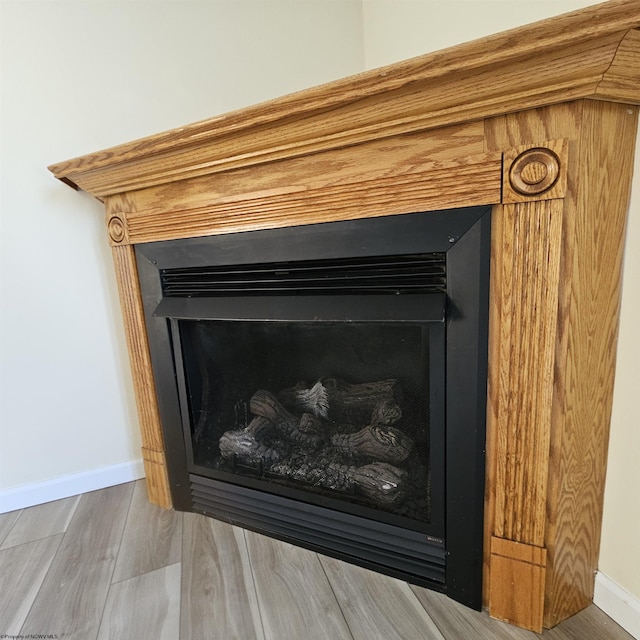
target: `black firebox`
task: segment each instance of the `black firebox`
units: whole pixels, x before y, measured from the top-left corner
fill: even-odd
[[[490,207],[472,207],[136,245],[136,254],[175,508],[201,513],[444,592],[469,606],[480,608],[481,602],[490,217]]]

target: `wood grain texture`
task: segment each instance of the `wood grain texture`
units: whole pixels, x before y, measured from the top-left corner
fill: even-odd
[[[500,197],[498,177],[500,162],[499,154],[483,154],[483,127],[481,122],[462,126],[446,128],[428,135],[402,136],[318,154],[140,190],[128,197],[136,202],[128,208],[128,241],[136,242],[280,226],[289,224],[362,217],[364,210],[369,215],[386,215],[441,207],[445,198],[450,207],[471,202],[498,202]]]
[[[534,145],[528,145],[513,147],[505,152],[503,158],[503,180],[502,203],[506,204],[536,200],[545,200],[562,198],[566,195],[567,183],[568,153],[568,143],[567,139],[540,142]],[[543,189],[546,179],[554,182],[549,188]],[[541,157],[547,162],[549,166],[542,166]],[[528,188],[527,193],[522,193],[522,188]],[[517,166],[520,170],[515,172]],[[532,174],[537,171],[537,175]]]
[[[546,563],[546,558],[547,552],[544,548],[503,539],[495,537],[491,538],[491,553],[496,556],[500,556],[513,559],[517,561],[524,562],[538,566],[544,567]]]
[[[112,252],[126,336],[142,441],[142,450],[147,482],[149,500],[153,503],[166,508],[171,507],[171,498],[164,456],[164,445],[158,408],[141,297],[137,274],[135,254],[132,245],[113,246]]]
[[[255,198],[276,193],[296,192],[357,183],[374,179],[401,178],[404,174],[424,171],[438,163],[448,162],[484,154],[484,129],[482,121],[440,129],[435,131],[366,142],[346,148],[268,163],[254,167],[237,169],[199,178],[180,181],[179,186],[173,183],[139,190],[129,195],[136,203],[127,207],[127,212],[133,210],[150,214],[207,206],[211,203]]]
[[[571,150],[579,135],[581,127],[584,101],[580,100],[572,100],[564,103],[485,119],[485,152],[500,151],[506,152],[513,148],[541,144],[545,141],[565,139],[569,140],[568,163],[568,183],[574,178],[575,160],[575,154]]]
[[[488,591],[491,569],[491,539],[495,532],[496,494],[498,480],[496,476],[498,465],[504,462],[497,457],[498,430],[499,424],[498,417],[499,399],[502,387],[501,371],[499,367],[502,332],[499,321],[502,305],[503,278],[502,257],[502,245],[497,239],[503,237],[503,207],[494,207],[492,215],[492,228],[489,339],[486,476],[483,594],[484,603],[488,607],[489,595]],[[576,179],[577,161],[576,147],[582,125],[583,113],[583,101],[574,101],[563,104],[487,119],[485,123],[485,142],[487,151],[508,150],[524,146],[536,145],[546,140],[568,139],[567,178],[567,191],[564,198],[564,206],[570,210],[575,206],[577,185]],[[570,233],[568,217],[564,216],[561,258],[566,254],[566,243]],[[558,327],[558,336],[563,334],[563,324]],[[561,290],[560,299],[564,295]]]
[[[640,3],[636,0],[614,1],[372,71],[178,129],[51,166],[54,175],[99,197],[152,185],[354,145],[369,140],[478,120],[487,117],[595,95],[611,66],[619,46],[631,29],[640,27]],[[616,61],[616,78],[624,77],[623,67],[637,66],[637,50],[630,46]],[[640,88],[628,82],[623,88],[623,99],[640,103]],[[608,82],[606,96],[612,100],[616,82]]]
[[[106,600],[133,489],[132,483],[113,487],[83,495],[35,601],[20,632],[23,635],[49,633],[76,640],[85,640],[96,637]]]
[[[352,638],[346,621],[316,554],[301,548],[275,541],[267,537],[247,531],[245,533],[266,640],[279,640],[283,638],[304,638],[308,640],[325,640],[329,638]]]
[[[106,211],[105,222],[107,230],[107,234],[111,245],[129,244],[129,238],[127,222],[127,218],[130,212],[135,210],[136,205],[135,200],[131,195],[124,193],[122,194],[116,194],[104,200]]]
[[[541,633],[544,614],[544,589],[546,569],[544,565],[534,564],[518,559],[492,553],[491,562],[491,575],[489,583],[489,605],[492,617],[509,622],[525,629],[529,629],[537,633]],[[524,548],[530,545],[519,545]],[[531,547],[536,550],[540,547]]]
[[[601,640],[629,640],[633,639],[627,632],[595,605],[590,606],[565,620],[560,624],[552,629],[545,631],[543,635],[544,640],[572,640],[576,639]]]
[[[181,558],[182,523],[182,513],[161,508],[148,502],[145,480],[136,482],[115,568],[111,582],[117,582],[180,562]]]
[[[0,514],[0,544],[2,544],[12,529],[22,512],[22,510],[14,510],[16,511],[7,512]]]
[[[354,640],[404,640],[408,638],[420,638],[424,640],[446,640],[443,635],[412,592],[407,583],[358,567],[348,565],[338,560],[320,555],[320,560],[345,617]]]
[[[549,554],[544,625],[551,626],[587,606],[593,598],[594,578],[599,551],[605,474],[612,400],[619,312],[622,256],[637,127],[637,109],[618,104],[586,101],[584,105],[582,137],[579,144],[575,211],[562,231],[565,239],[557,361],[554,384],[554,430],[552,435],[549,477],[548,520],[545,542]]]
[[[487,120],[487,149],[492,150],[564,136],[569,140],[568,183],[564,206],[558,300],[558,317],[554,361],[553,395],[548,464],[548,481],[544,545],[548,551],[544,625],[551,626],[590,604],[593,592],[593,580],[599,545],[603,486],[613,379],[618,310],[621,249],[623,240],[637,117],[636,110],[627,106],[588,101],[579,102]],[[500,529],[491,520],[496,507],[498,435],[490,431],[497,425],[494,402],[500,387],[490,364],[489,391],[490,395],[487,500],[487,528]],[[500,274],[491,276],[499,282],[492,291],[501,291]],[[487,576],[492,568],[486,558]]]
[[[37,595],[62,539],[62,534],[50,536],[0,551],[0,609],[0,623],[3,634],[17,636]]]
[[[490,546],[495,528],[497,477],[497,467],[500,462],[497,457],[499,428],[498,413],[500,390],[500,369],[498,365],[501,347],[499,324],[502,285],[501,274],[501,248],[499,242],[491,242],[490,253],[488,350],[486,426],[484,512],[483,541],[482,594],[482,607],[489,608],[489,583],[491,571],[491,561]],[[492,238],[502,238],[503,206],[499,205],[492,208],[491,218]]]
[[[636,28],[628,32],[619,45],[614,58],[609,68],[605,73],[595,92],[596,97],[619,102],[637,103],[638,86],[640,86],[640,66],[637,61],[640,55],[640,30]]]
[[[0,622],[4,634],[21,635],[20,626],[30,608],[42,612],[42,625],[35,634],[58,633],[59,637],[93,640],[98,636],[99,628],[87,629],[84,611],[90,609],[101,622],[100,635],[104,638],[144,638],[170,629],[175,640],[228,639],[249,640],[253,639],[252,624],[261,639],[261,618],[277,617],[281,613],[269,611],[268,606],[279,606],[279,598],[267,599],[266,608],[259,608],[243,531],[197,514],[186,514],[183,532],[182,589],[177,589],[180,576],[175,565],[169,565],[169,571],[153,571],[129,580],[109,584],[109,594],[92,587],[94,580],[90,578],[105,561],[101,534],[110,539],[114,531],[101,525],[111,519],[123,520],[122,514],[130,508],[131,491],[120,491],[120,499],[100,502],[94,514],[101,521],[96,523],[94,543],[79,550],[75,543],[65,544],[65,537],[78,535],[74,518],[68,531],[0,551]],[[367,620],[378,621],[382,610],[392,621],[405,612],[415,621],[413,614],[418,599],[424,609],[423,614],[433,621],[446,640],[586,640],[632,640],[631,636],[593,605],[554,628],[538,635],[489,618],[486,612],[473,611],[440,594],[404,584],[334,560],[330,576],[338,605],[350,618],[370,626],[372,634],[366,640],[387,640],[385,621],[378,632]],[[49,587],[48,569],[58,574],[62,566],[70,566],[69,575],[79,568],[78,583],[88,586],[82,605],[78,606],[76,589],[69,589],[64,579],[57,590]],[[327,580],[325,572],[311,571],[303,576],[306,597],[322,602],[326,596]],[[323,637],[325,610],[318,605],[307,623],[324,640],[350,640],[352,634],[332,635],[332,626]],[[270,540],[284,561],[291,547],[287,543]],[[175,632],[175,597],[180,599],[181,629]],[[406,635],[402,638],[430,638],[431,624],[427,621],[424,633]],[[68,625],[58,625],[59,611],[69,611]],[[77,523],[82,528],[94,520],[88,511]],[[148,529],[155,525],[155,517],[147,511],[140,519],[148,518]],[[281,638],[307,638],[286,633]],[[125,547],[116,545],[117,553],[127,552]],[[367,584],[372,575],[374,584]],[[51,619],[44,614],[52,611]]]
[[[501,264],[503,217],[503,207],[493,207],[492,225],[489,321],[489,362],[487,388],[487,435],[484,554],[483,575],[483,601],[488,607],[489,599],[489,583],[491,571],[491,540],[495,530],[495,500],[498,483],[496,473],[499,461],[497,456],[498,426],[505,426],[503,422],[498,422],[499,397],[502,387],[501,369],[498,365],[501,346],[500,316],[502,307],[503,271]],[[568,139],[567,180],[567,191],[565,197],[565,207],[575,206],[577,156],[576,147],[582,123],[583,101],[573,101],[563,104],[511,114],[485,120],[485,143],[487,151],[509,150],[520,147],[536,145],[545,140]],[[566,217],[564,221],[563,248],[566,241],[566,228],[569,223]]]
[[[141,449],[144,466],[147,492],[147,495],[151,503],[168,509],[172,507],[172,500],[164,451],[157,451],[143,447]]]
[[[65,532],[74,514],[80,499],[80,495],[28,508],[23,510],[9,533],[0,547],[2,549],[26,543],[60,533]]]
[[[492,315],[497,321],[494,331],[499,332],[497,361],[490,363],[499,378],[497,395],[491,399],[497,405],[491,409],[491,415],[496,417],[496,481],[494,519],[494,536],[539,546],[544,544],[546,513],[548,462],[553,392],[553,382],[562,219],[562,200],[504,205],[501,215],[501,235],[491,238],[500,248],[499,262],[493,266],[500,271],[501,287],[498,306]]]
[[[138,283],[135,254],[131,246],[113,247],[112,252],[119,292],[135,393],[143,448],[156,452],[162,452],[164,448],[157,406],[155,387],[148,346],[142,301]]]
[[[180,564],[175,564],[111,585],[98,635],[98,640],[174,640],[179,637],[180,615],[180,583],[181,569]]]
[[[546,550],[543,548],[493,537],[491,543],[491,571],[489,589],[489,604],[492,617],[502,620],[539,633],[543,627],[544,602],[545,594]]]
[[[262,640],[264,636],[245,538],[242,530],[225,523],[194,514],[184,514],[182,581],[182,610],[180,636],[183,640],[198,640],[202,638],[222,638],[230,640]]]
[[[534,633],[489,617],[485,612],[475,611],[448,598],[443,594],[412,585],[411,589],[447,640],[487,638],[493,640],[537,640],[541,637]]]
[[[149,450],[143,448],[142,451],[148,499],[153,504],[169,510],[173,505],[169,482],[168,474],[165,461],[158,463],[147,458]],[[155,457],[161,456],[164,460],[164,452],[153,452]]]
[[[207,203],[198,205],[199,197],[188,203],[189,191],[183,191],[181,182],[177,184],[184,209],[167,206],[163,209],[160,198],[150,211],[138,210],[127,217],[128,240],[137,243],[296,225],[375,217],[388,215],[494,203],[500,200],[501,157],[496,154],[483,154],[462,159],[423,163],[418,170],[412,168],[411,159],[402,159],[394,163],[392,156],[387,159],[394,170],[387,169],[388,175],[380,175],[374,171],[370,177],[356,181],[335,184],[317,180],[304,185],[277,185],[256,192],[246,191],[254,186],[249,177],[244,179],[244,192],[230,197],[222,196],[215,200],[215,191],[205,196]],[[285,174],[292,170],[284,164],[283,169]],[[202,194],[202,185],[198,185],[197,190]]]

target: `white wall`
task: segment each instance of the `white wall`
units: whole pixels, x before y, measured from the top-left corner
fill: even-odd
[[[56,496],[56,492],[73,491],[140,474],[139,436],[110,254],[103,225],[103,208],[99,203],[57,182],[45,168],[49,164],[357,72],[363,69],[362,38],[362,9],[360,0],[317,2],[313,0],[175,0],[169,1],[1,0],[0,13],[2,115],[1,124],[1,254],[0,511]]]
[[[601,572],[629,594],[625,596],[631,602],[634,634],[640,629],[640,451],[640,424],[638,402],[640,387],[640,340],[637,335],[640,324],[640,182],[640,138],[636,152],[635,182],[631,201],[624,268],[623,295],[609,458],[606,485],[604,519],[599,568]],[[524,0],[363,0],[364,15],[365,62],[368,69],[481,37],[530,22],[595,4],[592,0],[557,0],[532,2]]]
[[[553,16],[586,7],[598,3],[591,0],[363,0],[365,63],[367,70],[455,45]]]

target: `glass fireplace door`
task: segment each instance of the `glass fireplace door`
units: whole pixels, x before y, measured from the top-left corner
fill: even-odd
[[[183,374],[179,379],[183,424],[190,472],[239,485],[251,487],[429,533],[434,536],[442,535],[444,432],[444,314],[440,312],[438,321],[295,320],[191,319],[173,320],[173,331]]]

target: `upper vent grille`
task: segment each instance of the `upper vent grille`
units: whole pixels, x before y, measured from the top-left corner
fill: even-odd
[[[446,253],[436,253],[393,256],[383,256],[257,264],[230,265],[165,269],[160,272],[164,297],[206,297],[231,296],[288,295],[383,294],[432,293],[443,293],[446,289]]]

